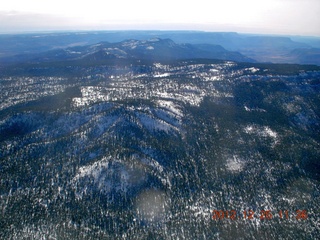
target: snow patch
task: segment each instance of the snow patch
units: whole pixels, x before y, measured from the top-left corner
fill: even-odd
[[[83,194],[90,194],[94,191],[98,191],[102,193],[108,193],[112,191],[120,192],[121,193],[125,193],[141,184],[145,181],[145,174],[143,170],[137,166],[136,167],[130,166],[125,163],[127,161],[122,161],[118,159],[114,159],[110,157],[104,157],[104,158],[89,165],[85,166],[79,168],[77,173],[72,180],[72,184],[77,190],[77,197],[81,198]]]
[[[272,144],[277,144],[279,141],[278,133],[274,131],[268,126],[261,126],[253,125],[249,125],[244,128],[244,132],[245,132],[248,134],[252,134],[260,136],[266,138],[270,138],[272,139],[274,143]]]
[[[236,156],[232,156],[234,157],[228,159],[226,163],[226,166],[227,170],[228,170],[232,172],[239,172],[243,170],[244,164],[243,160]]]
[[[155,78],[168,77],[172,74],[168,73],[163,73],[161,74],[155,74],[154,76]]]
[[[263,134],[276,139],[277,137],[277,133],[269,128],[270,127],[266,126],[265,125]]]
[[[259,71],[261,69],[253,67],[252,67],[250,68],[245,68],[245,70],[250,71],[253,73],[255,73]]]
[[[183,113],[180,108],[180,106],[176,104],[172,101],[164,100],[158,100],[157,103],[158,106],[162,108],[164,108],[170,111],[179,117],[183,117]]]
[[[244,106],[245,111],[252,112],[252,111],[261,112],[268,112],[266,110],[259,108],[250,108],[246,106]]]
[[[78,171],[78,172],[74,178],[74,180],[77,180],[86,176],[92,176],[96,179],[100,172],[102,168],[107,168],[110,160],[110,158],[103,158],[102,160],[94,163],[92,165],[80,167]]]
[[[136,114],[140,121],[148,130],[153,131],[157,130],[164,131],[168,133],[171,129],[172,131],[174,127],[169,125],[169,124],[164,121],[163,121],[156,119],[152,118],[152,117],[145,114],[137,113]]]

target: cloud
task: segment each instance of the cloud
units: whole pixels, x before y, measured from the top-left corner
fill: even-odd
[[[320,0],[314,0],[236,0],[218,0],[208,1],[202,0],[185,2],[168,0],[157,1],[152,3],[146,0],[124,1],[125,0],[113,1],[94,0],[80,2],[60,0],[53,1],[45,0],[36,0],[29,2],[18,0],[10,0],[0,6],[0,32],[7,32],[65,30],[88,30],[141,29],[166,29],[175,30],[188,29],[186,30],[231,31],[259,33],[320,35],[320,22],[318,21],[320,13]]]
[[[78,26],[82,25],[81,21],[75,19],[69,18],[63,16],[47,14],[35,13],[26,13],[13,11],[7,12],[9,11],[3,12],[3,10],[0,14],[0,21],[1,23],[0,28],[0,32],[19,32],[34,31],[61,30],[73,29]]]
[[[42,14],[32,14],[12,11],[10,12],[0,12],[0,20],[1,24],[0,29],[2,31],[20,31],[33,29],[50,28],[55,26],[53,25],[59,25],[59,22],[61,22],[61,19],[54,17]]]

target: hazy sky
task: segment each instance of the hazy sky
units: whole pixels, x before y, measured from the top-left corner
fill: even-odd
[[[320,0],[159,0],[155,1],[145,0],[76,0],[3,0],[0,6],[0,32],[34,31],[45,30],[80,30],[84,29],[93,30],[102,29],[106,30],[123,29],[186,30],[229,31],[260,33],[283,34],[312,35],[320,36]]]

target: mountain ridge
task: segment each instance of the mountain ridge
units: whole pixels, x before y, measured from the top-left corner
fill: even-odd
[[[71,47],[63,49],[52,50],[36,54],[26,54],[20,55],[10,58],[3,59],[3,61],[10,62],[45,62],[82,60],[101,61],[105,59],[114,59],[119,58],[157,60],[166,60],[189,59],[203,58],[244,62],[255,62],[255,61],[237,52],[229,51],[219,45],[205,44],[178,44],[168,38],[164,39],[158,38],[154,38],[147,40],[140,40],[130,39],[115,43],[106,42],[102,42],[92,45]]]
[[[5,59],[16,55],[27,54],[35,54],[51,50],[64,49],[71,47],[90,45],[105,41],[112,43],[120,42],[127,39],[148,40],[154,38],[171,39],[178,44],[207,44],[220,45],[228,51],[235,51],[259,62],[304,64],[305,60],[305,56],[288,58],[289,53],[295,49],[308,48],[317,50],[320,46],[320,37],[314,37],[293,36],[271,35],[247,34],[232,32],[214,32],[192,31],[86,31],[84,32],[67,32],[45,33],[15,34],[6,34],[0,35],[0,58]],[[307,63],[320,65],[319,58],[313,58]]]

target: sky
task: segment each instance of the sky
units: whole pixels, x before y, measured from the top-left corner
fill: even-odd
[[[7,1],[3,0],[0,6],[0,33],[15,32],[67,30],[193,30],[216,31],[231,31],[243,33],[282,34],[320,36],[320,0],[159,0],[155,1],[145,0],[118,0],[114,1],[102,0],[15,0]]]

